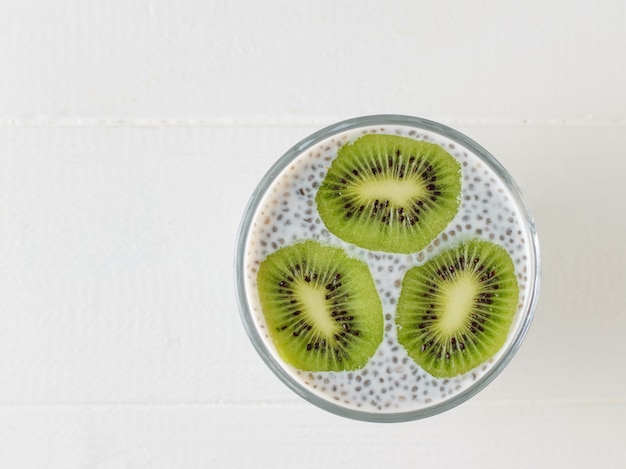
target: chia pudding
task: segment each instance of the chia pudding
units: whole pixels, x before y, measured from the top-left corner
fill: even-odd
[[[237,273],[241,312],[252,341],[272,370],[294,390],[312,402],[338,414],[358,419],[380,421],[410,420],[438,413],[469,398],[494,378],[510,359],[519,346],[530,323],[538,290],[538,253],[533,223],[513,183],[493,157],[472,141],[450,129],[428,121],[400,116],[373,116],[358,119],[324,130],[290,151],[270,172],[252,199],[240,231]],[[407,254],[372,251],[345,242],[328,231],[318,213],[315,197],[330,165],[342,146],[370,133],[398,135],[439,145],[461,163],[461,205],[455,217],[441,233],[422,251]],[[340,247],[350,256],[362,260],[368,265],[382,304],[384,323],[384,337],[375,354],[361,370],[335,372],[311,372],[295,369],[281,360],[268,333],[257,290],[257,273],[260,263],[270,254],[281,248],[303,240],[315,240],[325,245]],[[467,373],[451,378],[438,378],[431,376],[412,360],[397,340],[396,311],[404,274],[414,266],[422,265],[442,251],[469,238],[487,240],[504,247],[513,261],[519,288],[517,311],[506,343],[495,356]]]

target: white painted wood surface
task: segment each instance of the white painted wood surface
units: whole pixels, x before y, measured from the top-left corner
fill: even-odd
[[[443,2],[298,1],[234,2],[157,0],[97,2],[28,0],[3,5],[0,21],[0,468],[111,468],[358,467],[462,466],[469,468],[623,468],[626,464],[626,366],[624,358],[626,255],[623,199],[626,150],[626,3],[609,1]],[[384,112],[404,113],[440,120],[471,136],[497,156],[520,185],[537,221],[544,261],[542,291],[535,321],[521,350],[501,376],[475,398],[444,415],[406,424],[380,425],[349,421],[306,404],[275,379],[251,347],[239,319],[231,283],[235,234],[246,200],[267,168],[290,146],[318,128],[347,117]]]

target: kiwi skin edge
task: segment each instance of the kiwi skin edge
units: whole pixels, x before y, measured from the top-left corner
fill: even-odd
[[[405,274],[396,312],[396,320],[399,342],[415,362],[431,375],[438,378],[450,378],[467,372],[491,358],[503,347],[516,312],[519,298],[519,288],[512,260],[504,248],[491,242],[479,240],[468,240],[450,249],[445,250],[424,264],[411,269]],[[455,298],[446,297],[446,293],[455,293]]]

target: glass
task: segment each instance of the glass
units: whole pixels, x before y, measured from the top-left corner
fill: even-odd
[[[306,400],[323,409],[348,418],[376,422],[399,422],[429,417],[455,407],[473,396],[494,380],[510,361],[520,346],[531,323],[538,296],[540,276],[540,256],[535,224],[517,186],[509,174],[493,156],[470,138],[442,124],[415,117],[396,115],[376,115],[349,119],[317,131],[288,150],[268,171],[253,192],[243,216],[238,234],[235,263],[236,291],[241,318],[252,343],[268,367],[291,389]],[[488,363],[458,377],[441,379],[430,376],[411,360],[397,343],[393,302],[384,307],[386,333],[380,351],[363,370],[319,373],[295,370],[279,358],[270,339],[265,332],[254,284],[255,267],[262,258],[258,244],[264,242],[258,231],[259,224],[272,224],[281,212],[278,208],[270,214],[271,193],[297,191],[296,182],[289,184],[288,172],[297,169],[299,158],[309,158],[309,163],[302,166],[317,168],[301,180],[321,178],[341,145],[365,133],[382,133],[399,134],[441,145],[462,163],[463,188],[461,205],[457,217],[428,248],[412,255],[398,255],[401,261],[418,266],[433,256],[439,243],[453,245],[452,238],[463,233],[505,245],[516,262],[516,272],[522,293],[519,308],[504,346]],[[500,223],[498,230],[490,228],[498,224],[483,221],[490,216],[472,208],[477,195],[470,192],[475,185],[490,194],[499,192],[497,203],[484,203],[481,207],[503,206],[509,220]],[[317,215],[313,197],[300,187],[298,196],[311,224],[311,231],[303,236],[309,239],[334,240]],[[272,235],[268,232],[263,253],[272,252],[291,241]],[[371,270],[376,266],[372,259],[383,253],[366,254],[367,250],[352,246],[350,254],[367,259]],[[381,257],[389,260],[387,268],[394,269],[392,253]],[[301,220],[305,213],[290,213],[287,218]],[[466,223],[468,217],[470,213],[474,224]],[[404,275],[395,270],[396,277]],[[249,254],[256,251],[256,259]],[[315,190],[314,184],[306,190]],[[281,205],[279,194],[276,204]]]

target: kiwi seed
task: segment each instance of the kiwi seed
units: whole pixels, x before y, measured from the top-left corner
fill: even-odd
[[[369,270],[365,262],[349,257],[342,249],[322,245],[314,241],[306,241],[282,248],[268,256],[260,265],[257,278],[259,297],[270,335],[281,358],[296,368],[309,371],[330,371],[355,370],[363,367],[375,352],[383,337],[383,325],[382,306]]]
[[[504,248],[490,242],[479,240],[469,240],[441,253],[421,266],[414,267],[405,274],[396,313],[396,323],[398,327],[398,341],[418,365],[435,377],[451,377],[465,373],[486,361],[498,352],[505,342],[517,308],[519,293],[513,262]]]

